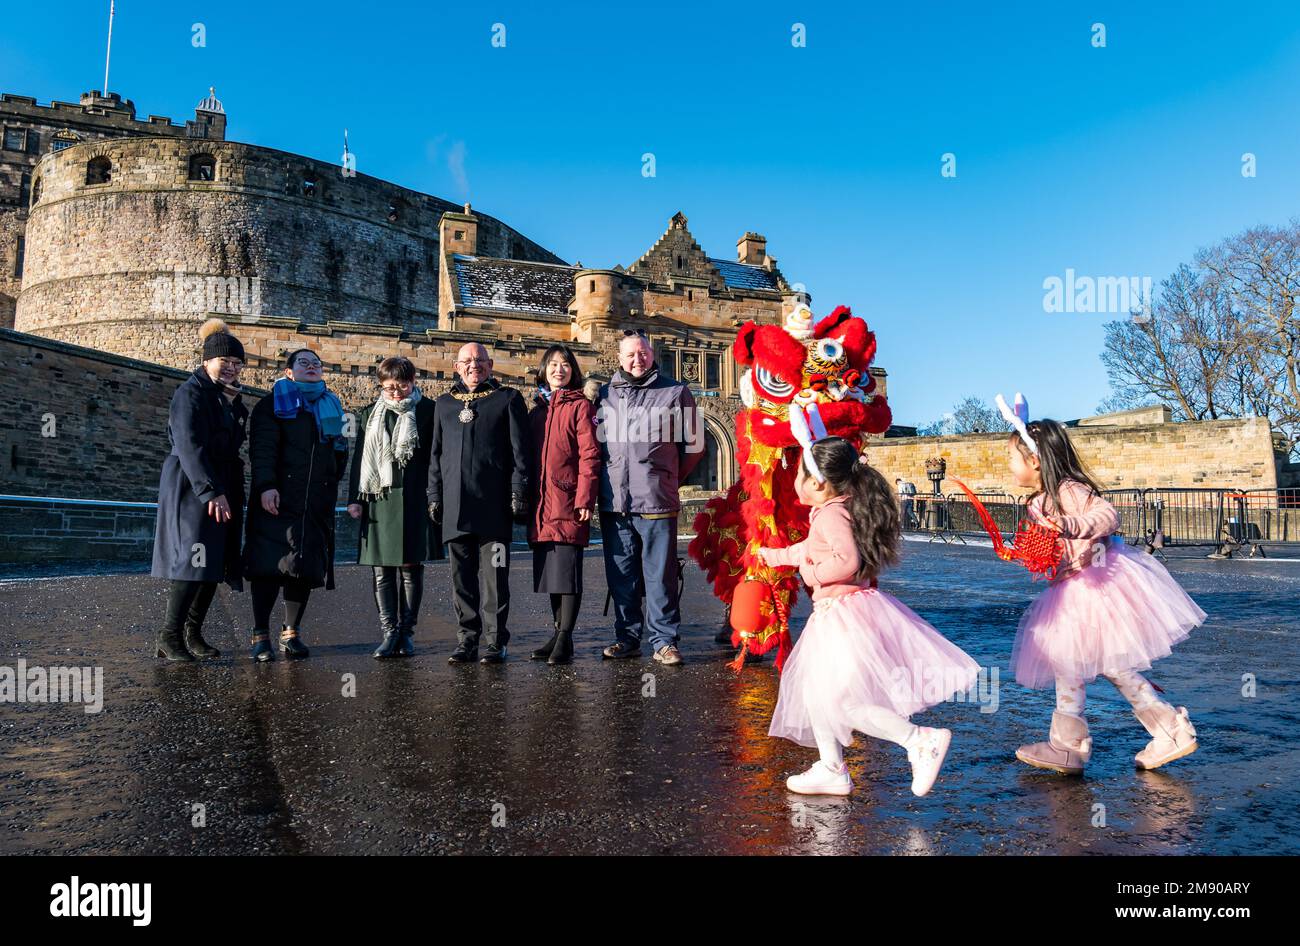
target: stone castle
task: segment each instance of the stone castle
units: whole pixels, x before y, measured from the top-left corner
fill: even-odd
[[[198,362],[197,326],[211,314],[223,317],[248,351],[247,384],[269,387],[287,350],[308,345],[325,360],[331,385],[352,409],[376,397],[373,367],[385,356],[402,353],[416,362],[426,391],[450,384],[457,347],[472,339],[488,345],[504,382],[527,388],[544,348],[557,341],[571,345],[588,374],[608,378],[623,329],[642,328],[654,340],[660,367],[692,386],[703,414],[707,455],[691,485],[723,489],[736,475],[732,417],[739,404],[738,375],[729,348],[744,321],[776,322],[809,296],[787,281],[758,233],[744,232],[734,259],[710,257],[695,241],[681,212],[639,260],[605,269],[569,263],[492,215],[361,174],[349,167],[226,139],[226,112],[212,91],[183,125],[153,114],[142,120],[129,100],[91,91],[76,104],[0,94],[0,327],[160,365],[188,369]]]
[[[623,329],[640,327],[654,339],[661,367],[692,386],[704,418],[706,457],[687,485],[702,492],[725,488],[736,477],[734,415],[740,403],[731,343],[744,320],[775,324],[808,296],[784,277],[759,234],[743,232],[733,258],[710,257],[695,241],[681,212],[640,259],[603,269],[568,263],[493,215],[356,173],[350,167],[226,140],[226,111],[211,90],[183,125],[154,114],[139,120],[132,102],[91,91],[72,103],[0,94],[0,400],[0,493],[118,502],[151,500],[166,439],[166,409],[173,389],[198,360],[197,327],[210,314],[223,317],[246,346],[250,392],[270,387],[288,350],[311,346],[327,364],[331,384],[353,409],[375,398],[374,365],[390,353],[413,359],[430,394],[452,383],[455,352],[468,339],[490,346],[503,380],[527,390],[542,351],[557,340],[571,345],[589,376],[608,378]],[[1252,419],[1172,424],[1166,415],[1080,421],[1079,447],[1107,486],[1274,488],[1300,481],[1266,422]],[[925,459],[944,455],[951,474],[990,491],[1008,488],[999,436],[952,438],[889,437],[874,442],[867,454],[887,476],[923,481]],[[82,526],[60,526],[22,507],[19,526],[0,525],[0,554],[26,554],[62,528],[72,537]],[[872,368],[882,392],[886,373]]]

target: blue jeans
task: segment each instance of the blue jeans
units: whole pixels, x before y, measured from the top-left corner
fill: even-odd
[[[600,517],[606,576],[615,609],[615,631],[617,640],[630,646],[639,646],[646,631],[653,651],[678,643],[680,621],[677,556],[677,518],[647,519],[640,516],[601,512]],[[645,607],[643,612],[638,585],[644,583]]]

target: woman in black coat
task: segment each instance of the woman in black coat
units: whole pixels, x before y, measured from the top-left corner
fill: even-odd
[[[413,656],[413,635],[422,599],[425,559],[443,558],[441,542],[427,515],[425,497],[433,436],[434,400],[425,398],[416,384],[417,369],[409,359],[399,356],[385,359],[378,367],[380,394],[376,402],[359,415],[348,491],[350,516],[360,520],[358,563],[373,567],[375,596],[383,639],[372,656],[381,659]]]
[[[167,432],[172,446],[161,471],[151,576],[170,580],[166,618],[157,640],[156,655],[176,662],[220,656],[203,638],[201,628],[218,583],[224,581],[234,590],[243,590],[240,572],[240,541],[244,495],[243,464],[239,454],[249,415],[240,398],[238,378],[243,367],[244,349],[220,319],[210,319],[199,329],[203,347],[202,364],[172,395]]]
[[[287,355],[283,377],[274,384],[272,392],[253,409],[249,429],[251,484],[243,573],[250,579],[254,614],[251,657],[262,663],[273,659],[269,628],[270,616],[278,596],[283,590],[285,617],[279,636],[280,649],[289,658],[307,658],[308,650],[300,640],[300,625],[312,588],[334,589],[335,508],[339,484],[347,465],[347,451],[341,403],[322,381],[323,365],[314,352],[303,348]]]

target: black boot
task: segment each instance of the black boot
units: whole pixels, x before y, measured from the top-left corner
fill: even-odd
[[[183,644],[195,659],[209,659],[219,657],[221,652],[210,645],[203,639],[200,628],[187,622],[183,632]]]
[[[545,645],[531,652],[530,660],[544,660],[549,658],[552,652],[559,634],[560,619],[559,612],[559,595],[552,593],[550,598],[553,615],[553,634]]]
[[[547,662],[552,665],[569,663],[573,655],[573,632],[576,622],[581,600],[580,594],[564,594],[557,597],[555,611],[556,635],[552,651]]]
[[[401,584],[400,593],[400,613],[398,625],[399,635],[397,656],[409,657],[414,655],[413,638],[414,628],[417,622],[423,593],[423,580],[424,570],[422,562],[400,569]]]
[[[373,654],[376,659],[388,659],[398,656],[400,633],[398,626],[399,594],[395,573],[396,569],[391,567],[376,567],[374,575],[375,595],[381,628],[384,633],[383,641]]]
[[[543,646],[531,652],[530,657],[531,660],[546,660],[550,658],[555,647],[559,636],[558,628]]]
[[[254,630],[251,640],[250,657],[256,662],[270,662],[274,660],[274,653],[270,643],[269,631],[261,630]]]
[[[301,659],[309,656],[308,648],[302,643],[296,629],[290,629],[283,625],[280,640],[280,649],[288,659]]]
[[[159,632],[156,643],[156,657],[162,658],[176,662],[193,662],[195,658],[183,644],[180,631],[176,630],[169,630],[165,628]]]
[[[553,649],[548,659],[548,664],[553,665],[569,663],[572,659],[573,651],[572,632],[565,630],[557,632]]]

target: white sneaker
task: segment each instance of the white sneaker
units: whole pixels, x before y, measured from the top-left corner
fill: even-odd
[[[822,761],[818,761],[804,773],[788,777],[786,783],[788,790],[795,793],[813,795],[847,795],[851,793],[853,785],[846,765],[842,763],[837,771]]]
[[[908,757],[913,772],[912,791],[917,797],[926,795],[934,784],[947,752],[952,737],[951,730],[918,727],[918,731],[912,742],[908,747]]]

